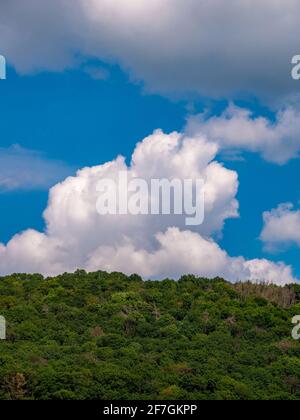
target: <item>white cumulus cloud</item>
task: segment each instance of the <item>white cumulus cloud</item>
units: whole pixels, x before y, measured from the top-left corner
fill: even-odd
[[[291,267],[281,263],[276,264],[270,261],[257,259],[248,261],[241,257],[232,258],[211,239],[206,239],[199,234],[188,231],[181,231],[177,228],[170,228],[165,232],[156,234],[158,248],[151,252],[144,249],[136,249],[130,240],[116,247],[101,246],[92,254],[87,266],[87,270],[96,270],[99,266],[108,271],[120,271],[130,274],[136,272],[147,278],[163,279],[169,277],[178,279],[182,275],[190,273],[211,278],[221,276],[233,282],[249,280],[253,282],[264,282],[268,284],[284,285],[295,282]]]
[[[261,239],[265,244],[267,249],[271,249],[293,244],[300,246],[300,210],[295,210],[292,203],[287,203],[281,204],[277,208],[263,214],[264,222],[264,227],[261,235]]]
[[[121,270],[127,273],[137,272],[147,278],[178,277],[183,274],[190,273],[211,277],[221,275],[231,281],[246,280],[272,282],[278,284],[290,283],[297,280],[293,276],[291,267],[264,260],[246,260],[242,257],[230,257],[213,239],[221,232],[226,219],[238,216],[238,204],[236,197],[238,186],[238,178],[235,172],[227,169],[215,160],[218,149],[217,145],[200,136],[191,137],[177,132],[166,134],[159,130],[138,144],[133,154],[130,166],[126,164],[124,158],[120,157],[103,165],[85,168],[79,171],[76,176],[70,177],[53,187],[50,191],[48,206],[44,214],[46,225],[45,233],[29,230],[15,236],[5,245],[0,245],[0,274],[16,272],[40,272],[46,274],[56,274],[66,271],[73,271],[79,267],[89,270]],[[206,184],[205,193],[205,220],[203,225],[190,228],[185,226],[185,216],[110,215],[100,216],[95,209],[98,197],[97,187],[98,181],[105,178],[116,179],[121,171],[125,171],[130,179],[139,177],[148,181],[153,178],[184,179],[194,179],[203,178]]]
[[[205,114],[191,117],[188,122],[187,131],[191,133],[200,133],[207,136],[210,140],[218,144],[220,150],[226,150],[247,151],[259,153],[262,157],[268,161],[279,164],[285,164],[291,159],[299,157],[300,147],[300,112],[290,106],[284,110],[277,112],[274,122],[262,116],[254,117],[249,109],[240,108],[232,104],[219,116],[215,116],[207,119]]]

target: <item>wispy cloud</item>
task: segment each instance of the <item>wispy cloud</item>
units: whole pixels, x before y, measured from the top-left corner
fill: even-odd
[[[95,80],[100,80],[104,81],[108,79],[110,77],[110,73],[108,69],[108,68],[105,67],[100,65],[88,65],[84,67],[84,71],[92,78]]]
[[[33,150],[23,148],[18,145],[14,145],[8,148],[0,148],[0,193],[16,190],[40,190],[47,189],[56,183],[74,172],[74,169],[63,162],[58,160],[53,160],[49,159],[40,152]]]

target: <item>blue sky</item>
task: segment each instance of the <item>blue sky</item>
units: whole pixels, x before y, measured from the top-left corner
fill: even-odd
[[[281,9],[268,0],[264,3],[254,0],[251,7],[231,1],[212,1],[208,4],[195,1],[163,0],[132,2],[125,0],[117,5],[103,0],[93,0],[88,5],[80,0],[72,10],[66,0],[43,3],[36,9],[34,0],[20,6],[16,0],[4,4],[0,22],[0,53],[8,59],[7,80],[0,80],[1,139],[0,144],[0,274],[15,271],[38,271],[48,274],[75,269],[78,264],[87,269],[97,269],[139,271],[146,277],[178,276],[188,271],[207,276],[222,275],[230,280],[264,278],[279,284],[300,278],[299,249],[300,245],[299,176],[300,128],[299,83],[291,79],[291,57],[298,52],[295,36],[298,26],[296,17],[300,15],[300,7],[292,1]],[[203,227],[185,234],[183,226],[172,221],[141,222],[98,220],[92,212],[94,172],[101,173],[111,160],[115,171],[122,163],[114,159],[120,154],[126,158],[126,170],[131,171],[130,162],[135,149],[139,157],[135,169],[142,176],[155,169],[154,177],[167,170],[173,176],[192,173],[211,174],[208,188],[217,195],[208,199],[208,214]],[[186,243],[185,249],[170,246],[175,241]],[[194,151],[188,139],[200,139]],[[175,131],[179,132],[180,142],[169,134]],[[173,150],[165,151],[165,142],[171,142]],[[151,15],[156,16],[155,27],[149,24]],[[190,265],[186,263],[190,254],[196,259]],[[162,130],[148,140],[144,140],[158,129]],[[58,13],[62,1],[65,13]],[[49,198],[49,189],[56,185],[53,193]],[[86,169],[75,176],[77,169]],[[41,24],[46,30],[40,34]],[[177,24],[182,30],[173,30]]]

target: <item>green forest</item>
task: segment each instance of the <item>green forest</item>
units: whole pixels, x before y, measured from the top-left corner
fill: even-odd
[[[300,343],[291,337],[293,315],[300,315],[300,285],[293,285],[282,288],[260,284],[243,283],[231,284],[219,278],[211,280],[184,275],[180,280],[144,281],[137,275],[128,276],[118,273],[97,272],[88,274],[80,270],[73,274],[65,274],[52,278],[44,278],[40,275],[14,275],[0,278],[0,314],[7,319],[7,340],[0,340],[0,399],[22,400],[61,399],[186,400],[300,400]]]

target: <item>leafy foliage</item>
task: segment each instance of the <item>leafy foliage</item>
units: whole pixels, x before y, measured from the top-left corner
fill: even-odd
[[[53,278],[44,279],[39,275],[16,275],[0,278],[0,314],[7,318],[7,340],[0,342],[0,399],[213,399],[231,400],[262,399],[300,399],[300,344],[291,338],[292,316],[300,314],[300,287],[295,285],[283,288],[246,283],[233,285],[221,279],[208,280],[185,275],[177,282],[168,279],[161,282],[144,282],[137,274],[128,277],[120,273],[108,274],[104,272],[88,273],[79,270],[74,274],[66,274]]]

